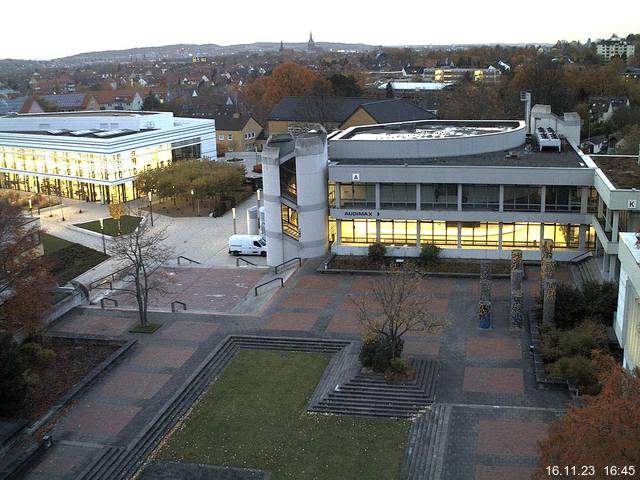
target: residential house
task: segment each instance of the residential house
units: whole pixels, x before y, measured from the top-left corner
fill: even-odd
[[[350,126],[416,120],[429,120],[435,118],[434,114],[404,99],[397,99],[354,97],[290,96],[282,99],[271,112],[267,119],[267,129],[269,134],[286,133],[300,134],[314,128],[320,123],[329,131],[346,128]]]
[[[263,142],[262,137],[263,127],[253,116],[236,113],[232,113],[215,116],[218,151],[221,153],[234,151],[238,152],[253,151],[257,151],[261,150]]]
[[[91,95],[95,98],[99,105],[99,110],[142,110],[143,106],[143,97],[137,90],[103,90],[101,91],[92,91]]]
[[[46,95],[38,97],[38,101],[45,110],[59,112],[66,112],[82,110],[100,110],[100,105],[91,93],[68,93],[70,94]]]
[[[26,96],[23,96],[11,99],[4,99],[0,96],[0,116],[15,112],[16,113],[42,113],[44,110],[33,97]]]
[[[627,97],[604,96],[602,97],[589,97],[588,102],[589,110],[591,117],[591,121],[595,124],[605,123],[606,121],[610,120],[614,112],[620,108],[629,107],[630,103]]]

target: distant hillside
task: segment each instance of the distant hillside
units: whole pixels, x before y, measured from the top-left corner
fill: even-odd
[[[114,50],[82,53],[53,60],[55,63],[72,64],[127,61],[147,59],[152,60],[186,58],[190,55],[202,54],[212,56],[217,56],[241,53],[274,52],[279,50],[280,42],[259,42],[257,43],[223,46],[215,44],[181,44],[151,47],[141,47],[122,50]],[[353,50],[364,51],[377,48],[371,45],[324,42],[317,42],[315,45],[325,50]],[[307,43],[284,43],[285,48],[302,51],[307,48]]]

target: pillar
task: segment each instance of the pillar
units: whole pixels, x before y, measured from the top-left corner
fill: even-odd
[[[586,248],[586,237],[587,233],[588,225],[584,224],[580,224],[579,229],[579,250],[585,250]]]
[[[265,234],[267,245],[267,265],[274,266],[284,262],[284,241],[282,229],[280,186],[280,148],[278,143],[273,146],[267,144],[264,148],[262,154],[263,176],[263,194],[265,222]]]
[[[544,213],[546,208],[546,185],[545,187],[544,185],[540,187],[541,189],[540,193],[541,203],[541,212]]]
[[[552,324],[554,320],[555,314],[555,305],[556,297],[557,285],[554,279],[546,279],[545,284],[543,300],[543,324]]]
[[[504,212],[504,185],[500,185],[499,188],[499,212]],[[503,224],[500,224],[500,229],[502,225]]]
[[[457,195],[457,209],[458,211],[462,211],[462,188],[463,190],[462,184],[458,184]]]
[[[589,187],[582,187],[581,190],[581,196],[580,213],[583,214],[587,214],[588,212],[588,203],[589,191]]]
[[[511,267],[510,278],[511,282],[510,323],[510,328],[516,330],[522,329],[523,321],[523,289],[522,285],[524,276],[523,263],[523,254],[522,250],[516,249],[511,251]]]
[[[381,184],[377,183],[375,185],[375,206],[376,210],[380,210],[381,203],[380,198],[380,185]]]

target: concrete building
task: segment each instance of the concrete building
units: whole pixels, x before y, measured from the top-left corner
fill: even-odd
[[[618,305],[614,322],[614,330],[620,345],[624,349],[623,364],[626,368],[632,369],[640,366],[640,244],[635,233],[625,232],[620,234],[619,251],[619,257],[621,265],[619,281]]]
[[[620,39],[617,35],[613,34],[611,38],[607,40],[601,40],[596,43],[596,51],[597,55],[604,59],[605,62],[609,63],[613,57],[621,57],[626,63],[635,53],[635,45],[623,39]]]
[[[336,254],[366,255],[369,244],[379,241],[386,244],[389,256],[417,256],[423,243],[432,243],[441,247],[443,256],[476,259],[508,259],[513,248],[523,249],[525,260],[539,260],[542,240],[551,238],[555,244],[554,257],[562,262],[593,251],[603,279],[616,279],[619,272],[617,232],[640,226],[640,192],[631,187],[638,179],[628,174],[633,158],[587,156],[578,149],[580,120],[577,114],[553,115],[548,107],[536,105],[531,111],[529,126],[525,121],[447,121],[433,120],[351,127],[325,137],[324,133],[309,133],[296,139],[290,135],[271,136],[263,153],[263,174],[269,264],[276,264],[293,257],[324,255],[329,249]]]
[[[194,158],[216,159],[215,120],[176,118],[169,112],[83,111],[62,113],[14,114],[0,117],[0,188],[8,188],[100,202],[127,201],[138,197],[136,186],[136,175],[144,170],[169,164],[173,161]]]

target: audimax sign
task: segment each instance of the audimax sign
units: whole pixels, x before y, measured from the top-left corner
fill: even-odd
[[[365,210],[354,210],[352,211],[346,210],[343,215],[344,217],[361,218],[374,218],[379,217],[380,213],[377,211]]]

